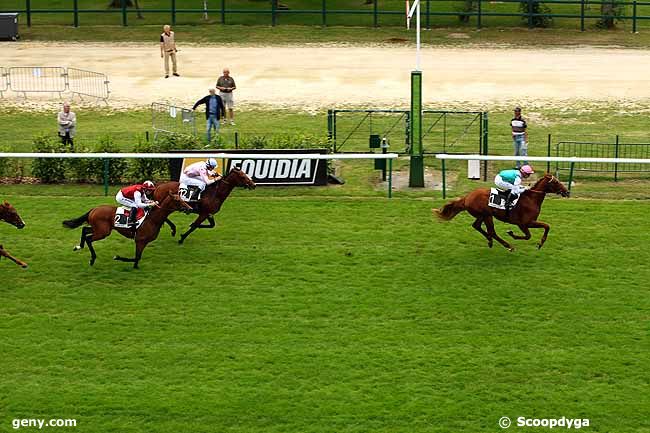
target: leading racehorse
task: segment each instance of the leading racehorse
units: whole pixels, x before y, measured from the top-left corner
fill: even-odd
[[[0,220],[8,223],[20,229],[24,229],[25,224],[14,207],[5,200],[4,203],[0,204]],[[23,268],[27,268],[28,265],[24,262],[14,257],[0,245],[0,257],[5,257],[12,261]]]
[[[493,218],[518,226],[525,236],[517,235],[511,231],[507,232],[513,239],[523,239],[527,240],[531,238],[530,228],[544,228],[544,233],[538,245],[540,249],[546,241],[550,228],[548,224],[537,220],[545,197],[547,193],[553,193],[568,197],[570,193],[563,184],[554,176],[547,173],[530,188],[522,193],[516,207],[509,212],[488,206],[490,189],[477,189],[465,196],[452,201],[447,204],[441,209],[433,209],[434,214],[444,220],[450,220],[463,211],[467,211],[476,219],[471,226],[488,240],[488,245],[491,249],[494,238],[510,251],[514,251],[513,247],[507,242],[498,236],[495,232]],[[487,232],[481,227],[484,222]]]
[[[251,189],[255,189],[256,185],[246,174],[244,171],[237,167],[233,167],[229,173],[220,180],[207,186],[203,192],[199,201],[193,206],[192,213],[198,213],[196,220],[190,225],[189,230],[181,235],[179,242],[180,245],[192,232],[198,228],[213,228],[215,225],[213,215],[219,211],[224,201],[228,198],[234,187],[239,186]],[[168,182],[159,185],[154,194],[155,201],[169,193],[178,193],[179,182]],[[175,235],[176,227],[168,218],[166,222],[171,228],[172,232],[172,236]],[[209,225],[201,225],[207,219]]]
[[[159,205],[151,210],[139,228],[135,231],[130,228],[115,228],[114,224],[117,207],[105,205],[94,208],[78,218],[64,221],[63,225],[68,228],[76,228],[86,223],[90,225],[82,228],[80,245],[74,247],[75,252],[87,245],[91,255],[90,263],[91,267],[95,263],[96,254],[92,243],[108,237],[114,229],[124,236],[135,240],[136,249],[134,258],[126,258],[114,255],[114,260],[133,262],[136,269],[146,245],[156,239],[161,228],[167,218],[172,212],[184,209],[188,210],[192,208],[177,195],[170,192],[161,199]]]

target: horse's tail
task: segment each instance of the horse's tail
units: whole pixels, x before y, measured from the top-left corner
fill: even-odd
[[[433,213],[441,219],[447,221],[451,220],[458,214],[466,210],[465,203],[465,197],[461,197],[448,203],[441,208],[443,209],[432,209]]]
[[[88,219],[90,212],[89,210],[88,212],[81,216],[75,219],[72,219],[63,221],[63,226],[72,229],[76,228],[89,221],[88,220]]]

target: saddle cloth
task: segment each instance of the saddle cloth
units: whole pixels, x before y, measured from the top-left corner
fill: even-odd
[[[509,191],[503,191],[496,188],[491,188],[488,202],[488,206],[491,207],[502,210],[506,210],[505,204],[507,198],[509,194]],[[512,208],[513,210],[516,206],[520,197],[519,195],[512,203]]]
[[[186,190],[184,189],[179,189],[179,193],[182,200],[186,202],[198,202],[201,197],[201,191],[199,187],[191,185],[188,185]]]
[[[118,207],[115,214],[114,227],[117,228],[130,228],[128,222],[131,210],[130,208],[122,207]],[[138,229],[143,222],[146,216],[144,209],[138,209],[137,214],[137,219],[135,228]]]

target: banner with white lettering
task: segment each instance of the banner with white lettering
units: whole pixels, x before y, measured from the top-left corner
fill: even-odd
[[[308,154],[325,154],[327,149],[302,149],[298,150],[290,149],[265,149],[263,150],[219,150],[215,152],[224,153],[251,154],[251,158],[224,158],[218,160],[219,166],[216,172],[227,174],[233,166],[238,166],[258,185],[308,185],[321,186],[327,184],[327,161],[303,158],[271,159],[264,159],[262,153],[280,154],[284,153],[291,154],[301,153]],[[172,179],[178,179],[182,170],[187,166],[202,159],[187,158],[182,160],[172,160]],[[198,152],[204,153],[207,151],[203,150]]]

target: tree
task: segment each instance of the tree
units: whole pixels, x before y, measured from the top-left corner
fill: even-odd
[[[135,0],[135,5],[133,0],[111,0],[111,1],[108,6],[110,8],[121,8],[122,6],[122,1],[124,1],[126,7],[131,7],[135,6],[138,20],[139,19],[143,19],[144,18],[141,11],[139,3],[139,0]]]

